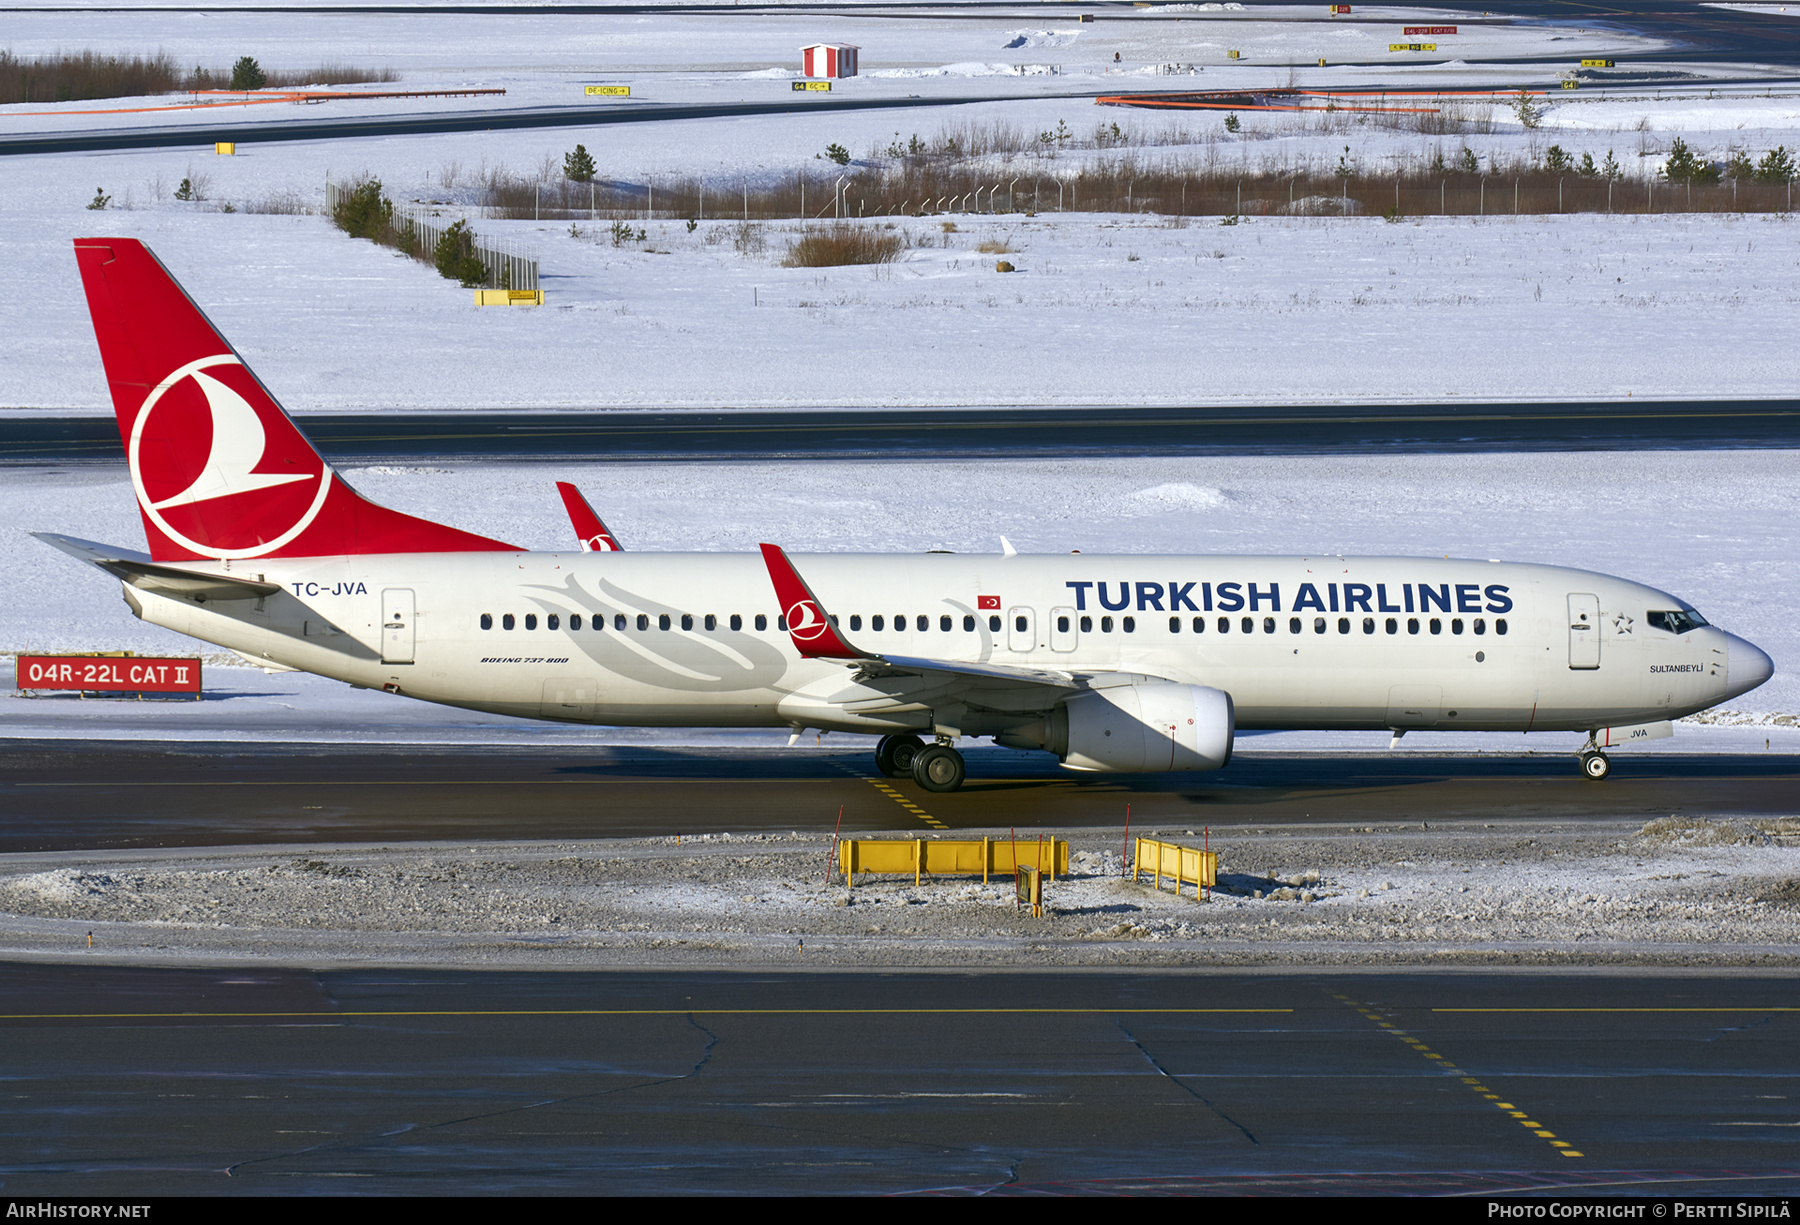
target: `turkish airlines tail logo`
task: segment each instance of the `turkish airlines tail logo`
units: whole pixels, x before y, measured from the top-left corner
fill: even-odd
[[[341,480],[147,247],[132,238],[76,239],[76,254],[153,559],[173,560],[508,550],[513,546],[386,509],[362,498]]]

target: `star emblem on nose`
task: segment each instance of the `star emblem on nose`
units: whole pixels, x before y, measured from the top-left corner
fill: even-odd
[[[1634,619],[1628,615],[1621,613],[1614,615],[1612,621],[1615,632],[1619,634],[1632,634]]]

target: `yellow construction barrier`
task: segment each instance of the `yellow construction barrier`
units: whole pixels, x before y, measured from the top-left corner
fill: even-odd
[[[496,305],[510,305],[541,306],[543,302],[543,291],[535,290],[475,289],[475,306]]]
[[[235,155],[235,142],[215,142],[215,154],[223,156],[226,155]]]
[[[839,842],[839,863],[847,886],[853,886],[855,874],[890,875],[913,874],[917,885],[925,875],[981,875],[985,884],[992,874],[1013,873],[1018,866],[1039,867],[1052,878],[1068,872],[1069,848],[1066,840],[985,840],[881,840],[847,839]]]
[[[1140,837],[1135,844],[1132,881],[1136,883],[1143,871],[1152,871],[1155,888],[1160,889],[1161,878],[1166,875],[1171,877],[1175,892],[1179,897],[1181,884],[1192,883],[1196,889],[1196,900],[1200,900],[1202,890],[1216,886],[1218,853]]]

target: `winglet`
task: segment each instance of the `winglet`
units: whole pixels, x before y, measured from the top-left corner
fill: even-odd
[[[830,618],[780,547],[764,542],[760,546],[794,647],[803,657],[842,660],[877,659],[848,643],[839,633]]]
[[[583,551],[617,552],[623,551],[622,546],[591,507],[575,485],[558,480],[557,487]]]

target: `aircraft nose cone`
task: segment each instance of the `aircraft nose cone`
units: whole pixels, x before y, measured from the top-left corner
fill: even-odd
[[[1727,676],[1728,696],[1735,697],[1758,687],[1770,678],[1773,672],[1773,662],[1769,655],[1751,643],[1735,636],[1730,636],[1728,651]]]

